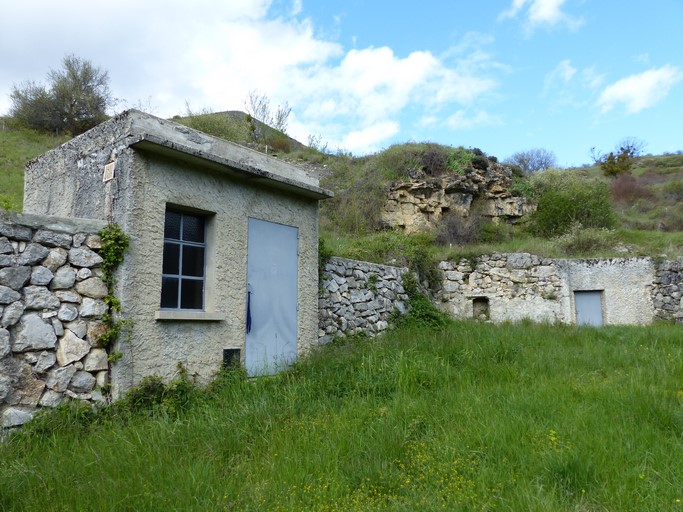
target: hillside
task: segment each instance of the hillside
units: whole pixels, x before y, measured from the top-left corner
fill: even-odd
[[[582,229],[564,232],[565,236],[534,235],[528,228],[531,208],[538,200],[543,178],[522,176],[517,169],[499,163],[497,158],[476,148],[446,146],[430,143],[410,143],[395,145],[373,155],[355,157],[342,151],[331,153],[324,148],[308,148],[288,136],[257,122],[250,126],[241,112],[224,112],[173,117],[175,121],[216,136],[228,139],[292,162],[320,175],[321,185],[334,191],[335,198],[321,204],[321,236],[330,250],[338,255],[383,262],[412,263],[427,255],[442,258],[474,255],[494,251],[521,251],[556,257],[652,255],[665,254],[673,258],[683,254],[683,154],[637,157],[631,174],[614,179],[605,178],[597,167],[562,170],[574,182],[586,181],[587,186],[608,187],[610,202],[616,215],[615,221],[607,224],[608,230],[599,231]],[[0,130],[0,204],[15,210],[21,209],[23,167],[26,161],[67,139],[28,131]],[[591,228],[584,219],[581,228]]]

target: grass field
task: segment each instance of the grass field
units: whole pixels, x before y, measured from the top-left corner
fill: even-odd
[[[27,162],[31,159],[67,141],[69,137],[58,137],[50,135],[42,134],[27,130],[2,130],[0,134],[0,207],[12,211],[21,211],[23,200],[23,189],[24,169]]]
[[[0,445],[0,510],[221,510],[410,511],[414,510],[603,511],[683,511],[683,346],[680,325],[594,328],[522,324],[497,326],[455,321],[439,329],[403,327],[375,340],[354,339],[328,345],[283,374],[270,378],[244,379],[238,371],[222,376],[208,391],[197,391],[182,383],[149,413],[92,415],[86,411],[62,409],[48,420],[38,421]]]

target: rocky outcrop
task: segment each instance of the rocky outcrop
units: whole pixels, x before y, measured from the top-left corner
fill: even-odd
[[[417,177],[408,181],[395,183],[390,186],[388,197],[381,214],[382,222],[388,227],[402,229],[405,233],[410,233],[434,229],[445,215],[454,215],[464,218],[469,217],[474,203],[481,204],[481,214],[490,218],[514,221],[534,210],[535,206],[525,198],[514,196],[510,190],[512,183],[512,173],[508,168],[492,162],[487,170],[473,170],[464,174],[448,174],[436,177]]]

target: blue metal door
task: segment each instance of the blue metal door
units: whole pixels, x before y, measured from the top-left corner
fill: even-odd
[[[290,363],[296,360],[298,339],[297,332],[298,278],[298,228],[257,219],[248,218],[247,299],[247,322],[245,352],[245,364],[247,372],[250,376],[271,374],[275,373]]]
[[[602,291],[575,291],[575,297],[576,319],[577,324],[599,326],[603,325],[602,298]]]

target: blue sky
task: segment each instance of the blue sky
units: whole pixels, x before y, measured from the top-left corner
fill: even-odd
[[[353,0],[232,0],[228,1],[126,0],[96,8],[90,0],[30,1],[5,4],[0,24],[0,113],[8,111],[10,86],[26,80],[42,81],[50,68],[58,68],[63,55],[74,53],[109,71],[112,92],[119,101],[115,110],[138,107],[165,118],[191,110],[242,110],[249,91],[266,93],[274,107],[287,101],[292,110],[288,133],[306,143],[308,135],[320,136],[330,149],[343,149],[358,154],[377,151],[399,141],[432,141],[455,146],[477,147],[502,159],[517,151],[540,147],[553,151],[562,166],[590,163],[590,147],[609,152],[624,137],[635,137],[645,142],[645,151],[655,154],[683,150],[683,129],[683,0],[618,1],[614,0],[490,0],[486,2],[430,0],[417,2]]]

